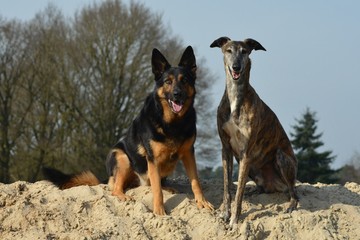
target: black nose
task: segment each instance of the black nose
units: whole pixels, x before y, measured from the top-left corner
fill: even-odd
[[[241,67],[238,65],[233,65],[232,67],[233,71],[238,72],[240,71]]]
[[[176,99],[180,99],[183,95],[183,94],[180,88],[175,88],[173,92],[174,98]]]

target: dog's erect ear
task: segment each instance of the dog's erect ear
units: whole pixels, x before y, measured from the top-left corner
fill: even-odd
[[[165,71],[171,67],[171,66],[166,59],[161,53],[158,49],[154,48],[152,52],[152,71],[155,76],[155,80],[158,80]]]
[[[247,38],[249,39],[245,39],[244,42],[245,44],[249,46],[249,48],[251,51],[254,50],[261,50],[266,51],[266,50],[260,43],[253,39]]]
[[[218,47],[220,48],[229,41],[231,41],[231,39],[227,37],[221,37],[217,39],[210,45],[211,48]]]
[[[196,59],[193,50],[194,49],[190,46],[188,46],[185,50],[178,65],[178,66],[188,68],[192,73],[192,74],[196,75],[197,66],[196,65]]]

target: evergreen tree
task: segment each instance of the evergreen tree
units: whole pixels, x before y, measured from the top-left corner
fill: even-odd
[[[332,155],[332,151],[319,152],[318,148],[324,145],[320,138],[322,137],[322,133],[316,133],[317,129],[317,124],[316,113],[311,111],[307,108],[301,119],[297,120],[297,124],[293,128],[294,132],[290,134],[292,138],[292,142],[298,162],[298,172],[297,179],[302,182],[314,183],[318,182],[327,183],[333,183],[337,181],[335,174],[337,171],[330,169],[330,163],[334,162],[335,156]]]

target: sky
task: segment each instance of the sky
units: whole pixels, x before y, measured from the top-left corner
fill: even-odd
[[[321,139],[325,145],[318,151],[331,150],[336,157],[332,167],[336,169],[347,163],[356,152],[360,152],[360,105],[360,29],[360,1],[356,0],[341,1],[337,0],[271,1],[254,1],[226,0],[222,1],[194,0],[171,1],[167,0],[139,0],[154,13],[161,14],[164,23],[170,33],[182,39],[183,43],[194,47],[196,57],[205,59],[205,65],[216,78],[211,97],[215,108],[219,104],[225,85],[225,75],[221,51],[219,48],[209,48],[210,44],[219,37],[226,36],[234,40],[241,40],[252,37],[263,45],[268,51],[253,51],[251,55],[252,63],[250,82],[264,102],[275,112],[288,135],[307,108],[316,113],[318,133],[323,133]],[[61,9],[64,15],[72,17],[75,11],[93,2],[84,0],[64,0],[60,1],[40,0],[33,1],[25,0],[0,0],[0,16],[10,19],[30,20],[38,12],[42,10],[51,2]],[[131,0],[123,0],[125,4]]]

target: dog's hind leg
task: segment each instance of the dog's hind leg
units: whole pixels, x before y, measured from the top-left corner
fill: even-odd
[[[117,196],[120,200],[124,201],[133,199],[129,196],[125,194],[125,190],[128,186],[133,185],[135,181],[138,181],[138,177],[132,169],[130,165],[130,162],[127,155],[121,150],[117,150],[113,153],[116,160],[116,165],[113,171],[114,176],[113,177],[109,179],[109,186],[112,185],[112,194],[113,196]]]
[[[286,211],[290,213],[297,208],[298,203],[299,199],[296,193],[295,189],[295,185],[297,170],[297,163],[296,159],[293,158],[288,155],[280,149],[278,149],[276,155],[276,165],[277,165],[283,180],[284,180],[289,192],[290,198],[290,202],[289,206]]]

